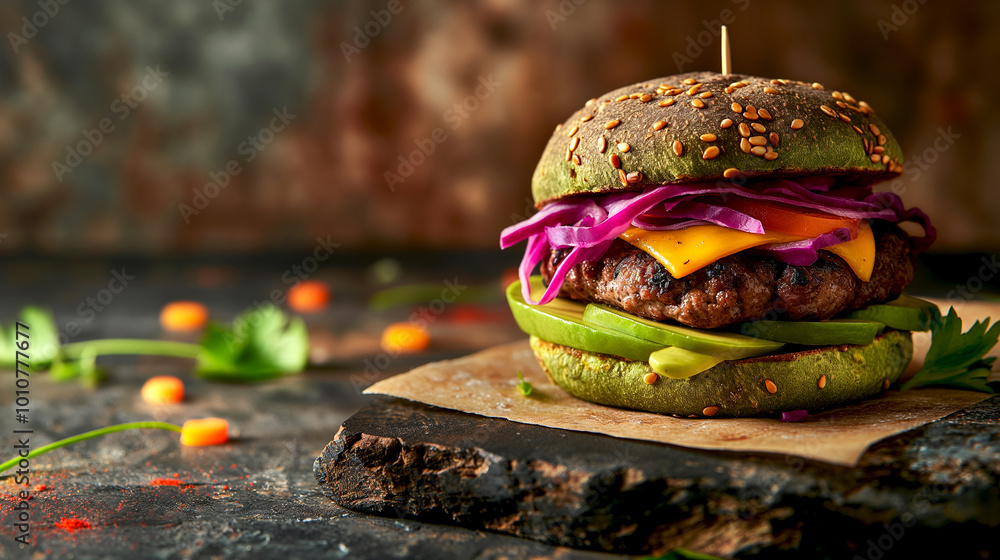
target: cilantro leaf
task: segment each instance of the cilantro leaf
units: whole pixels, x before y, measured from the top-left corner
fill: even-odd
[[[526,397],[531,395],[533,388],[530,382],[526,381],[520,371],[516,372],[518,379],[521,381],[516,385],[521,394]]]
[[[910,380],[903,384],[902,391],[922,386],[940,386],[994,393],[995,389],[987,382],[996,357],[984,357],[997,343],[1000,338],[1000,321],[994,323],[990,327],[990,317],[983,322],[976,321],[967,332],[962,333],[962,321],[952,307],[946,317],[931,324],[931,343],[923,366]]]
[[[308,332],[302,319],[298,317],[289,319],[275,306],[269,305],[255,310],[248,311],[236,318],[231,328],[214,323],[207,324],[197,361],[197,373],[205,378],[228,381],[255,381],[268,379],[303,370],[308,362]]]
[[[12,369],[16,367],[16,359],[17,343],[27,340],[29,344],[27,352],[31,368],[37,370],[46,369],[57,357],[60,351],[58,332],[53,316],[50,311],[33,306],[25,306],[20,313],[19,320],[12,323],[6,328],[0,327],[0,367]],[[28,327],[18,329],[17,321]],[[20,332],[21,336],[16,335]]]

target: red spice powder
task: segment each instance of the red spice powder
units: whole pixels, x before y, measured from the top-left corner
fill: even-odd
[[[66,531],[71,532],[81,529],[87,529],[91,528],[90,523],[85,520],[76,518],[68,518],[62,517],[59,522],[57,522],[55,526]]]
[[[176,479],[164,478],[158,478],[150,481],[149,484],[151,485],[174,486],[179,486],[182,484],[180,480]]]
[[[34,485],[33,490],[35,492],[41,492],[49,490],[48,486],[44,484],[39,484],[35,486]]]

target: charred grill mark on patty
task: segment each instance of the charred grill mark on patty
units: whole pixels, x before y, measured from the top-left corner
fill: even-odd
[[[804,267],[787,265],[765,254],[750,250],[731,255],[680,279],[675,278],[649,254],[621,240],[616,240],[600,260],[580,263],[568,272],[560,293],[562,297],[604,303],[634,314],[655,320],[673,320],[697,328],[715,328],[763,318],[779,318],[795,320],[823,320],[845,311],[892,299],[899,295],[912,279],[915,260],[908,235],[896,226],[876,223],[874,229],[876,241],[876,261],[870,282],[861,282],[840,258],[824,251],[816,263]],[[547,282],[567,250],[553,250],[542,264],[542,273]]]

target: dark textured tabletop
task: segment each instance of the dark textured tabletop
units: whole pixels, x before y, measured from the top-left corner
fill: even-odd
[[[77,558],[304,558],[308,557],[401,558],[618,558],[619,554],[547,544],[536,532],[530,540],[493,531],[487,522],[472,528],[454,527],[446,511],[424,523],[407,506],[375,516],[346,510],[325,496],[313,473],[314,462],[345,422],[365,405],[369,415],[353,422],[354,430],[362,430],[377,402],[359,392],[372,382],[432,360],[454,357],[521,337],[501,302],[499,276],[512,264],[493,255],[453,254],[443,256],[400,256],[404,281],[443,287],[457,283],[476,296],[441,307],[431,315],[432,348],[418,355],[379,360],[378,336],[385,324],[407,319],[419,304],[373,312],[366,303],[379,286],[371,275],[372,258],[349,257],[314,274],[332,287],[333,305],[323,313],[306,316],[313,343],[313,366],[302,374],[257,384],[227,384],[200,379],[192,373],[192,363],[181,359],[116,357],[99,361],[109,376],[92,388],[73,381],[55,384],[46,372],[31,376],[31,440],[33,446],[114,423],[153,419],[180,423],[189,418],[219,416],[228,419],[235,435],[227,446],[183,447],[173,432],[127,431],[80,443],[31,460],[29,485],[18,484],[10,471],[0,477],[0,558],[72,557]],[[35,303],[53,308],[60,327],[76,320],[84,328],[69,341],[106,337],[179,338],[162,333],[156,316],[163,304],[180,298],[205,301],[216,318],[224,321],[283,286],[281,274],[300,259],[275,256],[249,259],[121,260],[78,261],[35,259],[6,260],[0,268],[0,322],[8,324],[22,304]],[[996,436],[970,442],[974,454],[961,449],[928,451],[922,447],[954,443],[946,427],[899,446],[918,454],[905,461],[939,461],[914,468],[947,484],[983,485],[976,472],[985,473],[996,487]],[[179,405],[152,406],[140,399],[139,389],[146,378],[158,374],[178,375],[186,382],[187,398]],[[9,372],[0,374],[4,458],[15,453],[13,402],[14,376]],[[77,308],[106,286],[116,270],[136,277],[88,322]],[[880,449],[868,462],[893,480],[886,487],[921,486],[921,478],[899,479],[900,459],[891,446]],[[16,540],[18,492],[30,487],[30,545],[22,548]],[[892,497],[875,483],[859,486],[849,503],[872,503]],[[659,455],[731,465],[742,462],[739,457],[664,451]],[[796,477],[841,477],[839,470],[805,468]],[[765,459],[749,457],[746,466],[777,472]],[[979,509],[995,507],[995,492],[971,504]],[[795,500],[783,489],[774,499]],[[649,445],[627,444],[629,453]]]

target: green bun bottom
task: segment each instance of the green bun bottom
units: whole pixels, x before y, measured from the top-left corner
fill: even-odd
[[[553,343],[531,336],[530,345],[542,368],[553,382],[577,398],[609,406],[690,417],[743,417],[772,416],[786,411],[806,410],[811,413],[879,395],[900,377],[912,358],[913,350],[911,334],[906,331],[886,330],[870,344],[833,346],[724,362],[691,378],[676,380],[661,376],[651,385],[644,380],[652,371],[648,363],[584,351]]]

